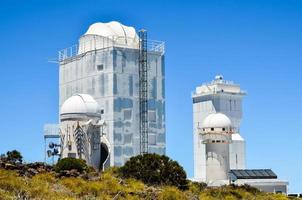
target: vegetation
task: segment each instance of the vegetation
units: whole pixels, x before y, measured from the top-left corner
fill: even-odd
[[[88,200],[126,199],[135,200],[141,199],[154,200],[219,200],[277,200],[298,199],[296,198],[289,198],[281,194],[274,194],[262,192],[257,189],[247,185],[239,186],[232,185],[215,188],[210,188],[204,183],[193,182],[186,180],[186,175],[181,166],[167,157],[153,154],[147,154],[143,156],[138,156],[129,160],[124,167],[118,168],[116,167],[110,168],[100,174],[91,172],[83,160],[73,159],[62,159],[54,166],[55,171],[44,167],[39,164],[16,164],[30,171],[35,171],[35,173],[20,173],[20,168],[7,169],[1,168],[5,162],[13,162],[17,163],[22,162],[22,155],[12,151],[12,153],[1,156],[0,175],[0,200],[25,199],[32,199],[55,200],[59,199],[70,200],[77,200],[81,199]],[[77,176],[63,176],[57,175],[69,170],[80,172]]]
[[[157,187],[153,186],[147,186],[142,182],[135,179],[123,179],[119,178],[116,167],[105,171],[97,180],[88,180],[77,177],[69,177],[59,178],[55,176],[55,173],[44,173],[38,174],[30,178],[19,176],[13,171],[0,169],[0,200],[23,199],[36,199],[51,200],[64,199],[68,200],[87,199],[100,199],[104,200],[111,199],[135,199],[183,200],[189,199],[215,200],[255,200],[284,200],[288,199],[285,195],[264,193],[249,187],[243,186],[239,187],[233,186],[225,186],[218,188],[206,188],[198,187],[197,183],[188,183],[188,190],[180,190],[176,187],[170,186]]]
[[[22,160],[23,158],[20,152],[16,150],[11,150],[13,151],[9,151],[5,154],[7,155],[3,154],[0,157],[1,161],[3,161],[13,163],[22,163]]]
[[[77,170],[79,172],[87,171],[88,170],[88,166],[87,166],[85,161],[80,159],[72,158],[63,158],[58,161],[54,168],[57,173],[64,172],[62,171],[69,170]]]
[[[180,189],[188,189],[188,183],[185,171],[177,162],[172,160],[165,155],[151,154],[143,154],[145,155],[140,155],[130,158],[130,160],[126,162],[124,166],[119,169],[120,173],[122,177],[127,178],[132,178],[140,180],[146,184],[151,185],[159,185],[174,186]]]

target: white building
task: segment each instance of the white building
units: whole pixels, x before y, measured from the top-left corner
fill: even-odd
[[[65,126],[65,122],[63,118],[66,114],[64,105],[69,98],[76,94],[86,94],[91,96],[97,103],[99,107],[98,114],[105,123],[104,136],[109,142],[109,144],[101,146],[103,153],[110,149],[110,166],[120,166],[124,164],[127,159],[140,153],[139,118],[139,85],[138,72],[139,38],[134,28],[122,25],[118,22],[110,22],[108,23],[98,23],[92,24],[84,35],[80,37],[79,44],[63,50],[59,52],[60,75],[59,82],[59,108],[61,112],[60,119],[62,125]],[[165,154],[166,143],[165,138],[165,94],[164,43],[148,40],[148,72],[149,88],[148,101],[149,133],[148,137],[149,141],[148,148],[150,153]]]
[[[102,131],[105,125],[103,120],[101,120],[101,110],[98,104],[90,95],[84,94],[76,94],[69,98],[65,101],[61,108],[60,117],[60,126],[61,144],[61,149],[60,153],[62,158],[69,157],[84,159],[88,164],[96,169],[103,169],[109,165],[109,158],[108,154],[101,152],[101,144],[108,144],[107,140],[104,137]],[[109,148],[107,152],[110,152]]]
[[[240,124],[242,116],[242,99],[245,94],[245,92],[241,90],[239,85],[237,85],[232,82],[223,80],[223,76],[216,76],[214,81],[210,83],[201,85],[202,86],[197,87],[192,97],[193,99],[193,124],[194,132],[193,130],[194,152],[194,179],[197,180],[207,182],[213,179],[208,179],[207,158],[208,153],[206,147],[206,145],[203,141],[200,131],[204,128],[228,128],[226,127],[220,127],[222,122],[224,124],[230,120],[232,127],[231,141],[229,142],[228,149],[228,169],[245,169],[245,142],[240,133]],[[211,120],[213,127],[201,127],[204,125],[210,125],[206,121],[212,116]],[[221,113],[217,115],[212,115],[210,114]]]
[[[223,80],[223,76],[216,76],[214,80],[210,83],[197,87],[193,95],[193,122],[194,129],[193,133],[194,147],[194,181],[205,182],[210,186],[218,186],[231,183],[239,185],[248,184],[266,192],[287,193],[287,188],[288,182],[279,180],[274,172],[269,169],[246,169],[245,162],[245,142],[240,133],[240,124],[242,116],[242,98],[246,93],[237,85],[232,82]]]

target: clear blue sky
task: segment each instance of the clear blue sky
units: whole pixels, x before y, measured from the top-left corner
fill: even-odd
[[[223,74],[225,78],[239,83],[248,93],[244,101],[244,116],[241,131],[247,142],[247,163],[249,168],[271,168],[283,179],[290,180],[290,192],[302,192],[301,154],[302,140],[302,86],[301,82],[302,68],[302,0],[272,0],[220,1],[216,0],[202,1],[161,1],[157,0],[147,1],[118,1],[114,0],[102,1],[64,1],[60,0],[38,1],[27,0],[23,1],[5,0],[0,2],[0,63],[1,71],[0,88],[1,94],[0,103],[1,107],[0,152],[18,148],[23,154],[26,161],[38,161],[43,159],[43,143],[42,130],[44,122],[55,123],[58,119],[58,65],[46,61],[50,58],[56,57],[58,50],[75,44],[91,23],[115,20],[134,27],[148,29],[149,38],[166,41],[166,91],[167,155],[180,162],[191,178],[193,172],[192,121],[192,106],[191,93],[195,87],[203,82],[212,80],[216,74]]]

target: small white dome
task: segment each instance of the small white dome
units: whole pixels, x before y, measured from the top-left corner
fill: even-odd
[[[63,104],[61,108],[61,112],[60,113],[61,117],[64,116],[69,115],[67,116],[74,115],[79,115],[96,116],[100,116],[101,114],[101,110],[98,104],[94,99],[93,97],[87,94],[75,94],[66,100]]]
[[[230,128],[232,125],[231,120],[225,115],[221,113],[215,113],[208,115],[204,120],[202,124],[202,128]]]

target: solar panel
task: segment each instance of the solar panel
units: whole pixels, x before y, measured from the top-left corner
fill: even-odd
[[[264,170],[259,170],[259,173],[261,173],[263,177],[268,176]]]
[[[277,177],[277,176],[272,170],[268,169],[254,169],[250,170],[230,170],[230,174],[231,173],[238,179],[276,179]]]
[[[243,176],[248,177],[249,177],[249,174],[245,171],[247,170],[242,170],[241,173]]]
[[[258,176],[252,171],[254,170],[246,170],[246,173],[250,176]]]
[[[271,170],[266,170],[267,173],[271,176],[278,176]]]
[[[255,173],[253,174],[256,174],[256,176],[262,176],[262,173],[259,172],[259,170],[251,170]]]
[[[236,177],[238,177],[242,176],[242,175],[239,170],[236,170],[233,172]]]

